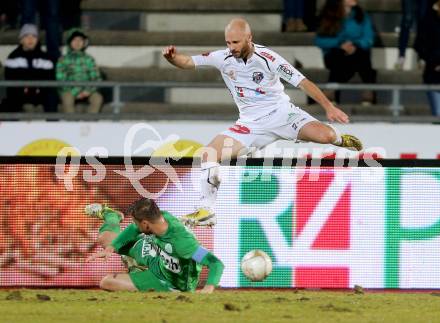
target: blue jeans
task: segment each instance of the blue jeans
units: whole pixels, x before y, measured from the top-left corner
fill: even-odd
[[[304,16],[304,0],[284,0],[284,21],[288,20],[289,18],[298,19],[302,19]]]
[[[405,57],[406,48],[407,48],[409,40],[411,29],[414,23],[419,23],[424,17],[427,11],[428,7],[429,0],[401,0],[402,14],[400,29],[399,40],[399,57]]]
[[[430,103],[431,111],[433,116],[440,116],[440,92],[438,91],[430,91],[426,94],[428,94],[428,98]]]
[[[59,14],[60,0],[22,0],[22,24],[36,24],[36,16],[37,10],[41,10],[40,15],[41,21],[46,31],[46,41],[47,51],[51,59],[55,62],[60,56],[60,49],[59,49],[61,41],[60,17]]]

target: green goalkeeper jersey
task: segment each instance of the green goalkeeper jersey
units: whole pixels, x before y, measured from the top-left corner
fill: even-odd
[[[125,254],[135,259],[139,265],[147,267],[157,277],[168,282],[177,289],[183,291],[192,291],[197,287],[199,276],[202,266],[192,259],[193,254],[196,252],[200,245],[193,233],[188,230],[179,220],[167,212],[161,211],[162,215],[168,223],[168,230],[161,236],[141,234],[136,224],[132,223],[113,240],[112,245],[117,253],[121,254]]]

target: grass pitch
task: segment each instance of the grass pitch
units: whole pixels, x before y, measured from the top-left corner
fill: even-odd
[[[314,291],[274,290],[245,291],[231,290],[221,290],[209,295],[178,293],[136,293],[122,292],[112,293],[95,290],[46,290],[19,289],[15,290],[0,290],[0,323],[41,322],[72,322],[76,323],[89,322],[115,322],[119,323],[132,322],[158,322],[162,323],[183,322],[323,322],[440,322],[440,293],[378,293]]]

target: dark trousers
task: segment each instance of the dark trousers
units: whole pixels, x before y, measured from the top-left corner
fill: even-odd
[[[376,83],[376,71],[372,68],[371,57],[371,51],[358,48],[353,55],[347,55],[342,49],[336,48],[324,55],[325,66],[329,71],[329,82],[338,83],[347,83],[357,72],[364,83]],[[335,99],[338,103],[340,94],[338,90],[335,94]],[[374,100],[374,94],[373,96],[373,102]]]
[[[284,19],[285,21],[290,18],[295,18],[293,19],[301,18],[301,20],[304,16],[304,0],[284,0]]]
[[[22,25],[30,23],[35,25],[36,21],[36,16],[37,10],[40,11],[40,18],[46,32],[46,41],[47,51],[53,61],[56,61],[60,56],[61,29],[60,26],[60,11],[59,9],[60,5],[59,0],[22,0]]]
[[[405,57],[406,48],[407,48],[409,40],[411,29],[415,22],[418,25],[422,20],[427,12],[429,0],[401,0],[402,15],[400,27],[399,40],[399,57]]]
[[[376,71],[372,68],[371,57],[371,53],[369,50],[357,49],[353,55],[346,55],[344,51],[338,48],[339,49],[333,49],[324,56],[324,61],[326,68],[330,71],[329,82],[346,83],[358,72],[364,83],[376,83]]]
[[[68,30],[72,28],[79,28],[81,25],[81,0],[69,0],[67,1],[65,0],[60,2],[60,11],[61,23],[64,30]]]
[[[2,0],[0,4],[0,15],[6,15],[6,22],[10,27],[15,28],[16,28],[19,12],[19,5],[18,1],[14,1]]]
[[[437,66],[440,66],[440,63],[428,61],[427,60],[423,76],[424,82],[425,84],[429,84],[436,85],[440,84],[440,71]],[[440,116],[440,91],[431,91],[427,92],[432,114],[432,115],[436,116]]]

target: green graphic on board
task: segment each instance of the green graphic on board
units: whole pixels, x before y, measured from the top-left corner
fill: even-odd
[[[265,251],[271,257],[273,264],[273,270],[270,276],[262,282],[251,282],[245,277],[239,268],[239,287],[292,287],[292,267],[287,267],[277,266],[275,256],[264,231],[258,219],[241,219],[239,226],[240,237],[239,258],[240,260],[249,250],[258,249]],[[240,184],[240,204],[256,204],[260,207],[265,207],[264,204],[268,204],[275,200],[279,192],[279,185],[277,177],[272,174],[264,173],[264,168],[257,169],[253,168],[244,172]],[[278,215],[274,215],[286,241],[290,247],[292,244],[293,229],[292,222],[292,205],[285,210],[285,211]],[[249,181],[249,176],[253,176],[254,180]],[[269,204],[266,210],[270,212]]]
[[[385,288],[400,288],[400,283],[399,279],[400,275],[400,261],[401,255],[400,253],[401,243],[407,241],[422,241],[432,239],[440,236],[440,214],[438,219],[435,223],[428,227],[406,228],[401,226],[401,206],[402,196],[401,192],[402,186],[402,176],[406,174],[413,173],[419,175],[429,175],[436,179],[440,183],[440,171],[432,169],[417,169],[411,170],[399,168],[388,168],[386,174],[386,203],[385,236]]]

